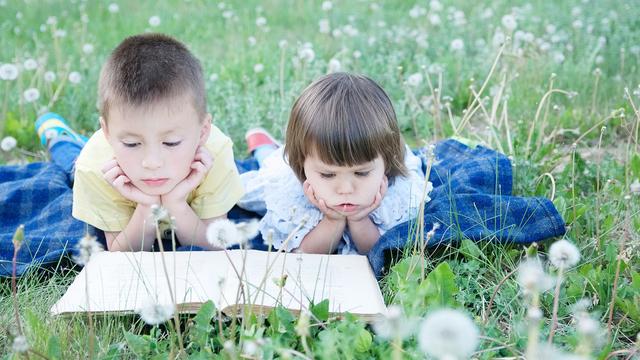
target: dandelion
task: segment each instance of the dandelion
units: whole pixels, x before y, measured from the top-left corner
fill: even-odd
[[[422,83],[423,79],[423,75],[420,73],[412,73],[407,79],[407,84],[413,87],[417,87],[418,86]]]
[[[67,34],[66,30],[60,29],[59,29],[55,31],[53,35],[56,38],[63,38],[67,36]]]
[[[461,51],[464,49],[464,43],[462,39],[458,38],[455,38],[451,43],[451,49],[456,52]]]
[[[262,17],[258,17],[255,22],[257,27],[263,27],[267,24],[267,20],[266,18],[261,16]]]
[[[264,65],[261,63],[259,63],[254,65],[253,69],[255,73],[262,73],[260,72],[264,71]]]
[[[356,50],[352,53],[352,55],[355,59],[359,59],[362,55],[362,53],[360,51]]]
[[[407,318],[404,314],[402,308],[398,305],[390,305],[385,316],[381,317],[373,323],[373,328],[377,336],[381,337],[382,339],[389,340],[399,339],[402,340],[410,336],[414,332],[415,321]]]
[[[25,60],[23,64],[24,69],[28,71],[34,70],[38,68],[38,64],[36,60],[31,58]]]
[[[136,311],[144,322],[150,325],[156,325],[164,323],[171,319],[175,311],[175,306],[172,304],[151,304],[141,308]]]
[[[327,34],[331,32],[330,25],[330,23],[328,19],[321,19],[318,24],[319,26],[319,32],[323,34]]]
[[[295,331],[298,336],[301,337],[306,337],[310,336],[310,330],[309,332],[310,324],[310,317],[308,312],[306,311],[301,311],[300,314],[298,321],[295,327]]]
[[[636,195],[640,195],[640,183],[639,179],[636,178],[629,188],[631,193]]]
[[[287,48],[288,44],[287,40],[283,39],[278,42],[278,47],[281,49]]]
[[[35,101],[40,97],[40,93],[38,89],[36,88],[29,88],[23,92],[23,97],[25,102],[30,103]]]
[[[94,46],[91,44],[88,43],[83,45],[82,50],[85,54],[89,54],[93,53],[94,49]]]
[[[258,346],[256,342],[252,340],[248,340],[243,343],[242,350],[243,355],[253,358],[256,354],[258,350]]]
[[[341,65],[340,61],[334,58],[331,58],[328,64],[328,73],[330,73],[339,72],[341,69]]]
[[[580,253],[578,249],[575,245],[568,241],[563,239],[555,242],[550,246],[549,251],[549,259],[551,263],[555,266],[559,268],[567,268],[573,266],[579,262],[580,258]]]
[[[0,147],[3,151],[7,152],[10,151],[17,146],[17,141],[14,137],[10,136],[6,136],[8,137],[3,138],[1,142],[0,143]]]
[[[169,218],[169,213],[167,209],[160,205],[154,204],[151,207],[151,213],[150,217],[154,220],[153,221],[157,223]]]
[[[70,82],[73,84],[78,84],[82,81],[82,77],[79,72],[74,71],[70,73],[69,72],[68,78],[69,82]]]
[[[430,64],[427,68],[427,72],[431,74],[440,74],[444,72],[444,68],[440,64],[434,63],[435,64]]]
[[[108,11],[113,14],[118,13],[119,11],[119,5],[116,3],[111,3],[108,7]]]
[[[322,10],[325,11],[330,11],[333,7],[333,3],[330,1],[324,1],[321,6]]]
[[[225,10],[222,14],[223,18],[227,19],[231,19],[234,15],[234,12],[231,10]]]
[[[96,237],[92,236],[87,233],[78,243],[76,246],[76,248],[78,255],[73,258],[76,263],[83,266],[87,264],[93,254],[100,252],[104,250],[101,244],[97,242]]]
[[[422,16],[426,14],[426,9],[416,5],[417,6],[412,7],[409,12],[409,16],[412,18],[417,18]]]
[[[45,82],[51,83],[51,82],[55,81],[56,77],[56,74],[52,71],[48,71],[44,73],[43,77]]]
[[[480,14],[481,19],[486,20],[492,17],[493,15],[493,11],[491,8],[487,8]]]
[[[583,27],[583,23],[582,20],[578,19],[572,22],[572,27],[575,29],[581,29]]]
[[[53,26],[57,24],[57,17],[55,16],[49,16],[46,21],[46,24],[52,26]]]
[[[565,56],[560,52],[555,52],[553,55],[553,59],[557,64],[561,64],[564,62],[565,58]]]
[[[213,82],[217,81],[219,79],[219,75],[216,73],[212,73],[209,78],[210,81]]]
[[[454,25],[459,27],[462,26],[466,25],[466,20],[464,12],[459,10],[456,10],[453,14],[453,21]]]
[[[151,27],[156,27],[160,25],[161,24],[161,20],[159,16],[155,15],[149,18],[148,22]]]
[[[552,277],[551,277],[545,272],[539,259],[537,258],[529,258],[520,263],[518,270],[517,280],[521,287],[524,294],[534,294],[541,293],[548,290],[552,287],[554,282]]]
[[[497,30],[494,35],[492,39],[492,43],[494,47],[500,47],[505,42],[506,38],[505,34],[502,31],[498,30]]]
[[[506,29],[511,32],[515,30],[517,27],[517,22],[514,16],[510,14],[508,14],[503,16],[501,20],[502,24],[505,28]]]
[[[432,26],[439,26],[441,23],[441,19],[439,15],[434,13],[430,14],[429,13],[428,20]]]
[[[306,43],[299,51],[298,53],[298,57],[302,60],[308,63],[312,63],[315,58],[315,53],[310,44]]]
[[[223,249],[238,242],[241,237],[240,233],[234,223],[227,219],[221,219],[213,222],[208,226],[206,234],[208,243],[214,247]]]
[[[25,336],[21,335],[17,336],[13,339],[12,347],[12,351],[15,353],[24,353],[28,351],[29,349],[29,345]]]
[[[437,12],[441,11],[443,9],[443,5],[437,0],[432,0],[429,2],[429,6],[432,11]]]
[[[442,309],[434,312],[427,316],[423,322],[418,337],[418,341],[422,351],[438,359],[468,359],[477,347],[479,332],[472,320],[465,314],[459,311],[450,309]]]
[[[250,46],[252,47],[256,45],[257,41],[255,37],[251,36],[249,36],[247,40],[249,45]]]
[[[240,234],[240,237],[248,240],[253,238],[258,235],[259,231],[259,221],[255,219],[247,222],[237,223],[235,225]]]

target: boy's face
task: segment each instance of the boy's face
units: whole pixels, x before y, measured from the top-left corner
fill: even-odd
[[[384,160],[379,156],[372,161],[351,167],[325,164],[313,151],[305,159],[304,168],[307,181],[311,186],[317,199],[322,199],[328,207],[347,216],[371,205],[382,184],[385,174]]]
[[[150,195],[163,195],[168,193],[191,172],[191,166],[198,147],[205,144],[209,136],[211,124],[211,117],[208,113],[205,119],[200,119],[189,96],[179,96],[172,99],[158,101],[153,104],[140,106],[122,105],[113,107],[108,120],[100,119],[102,128],[114,152],[116,160],[124,173],[139,190]]]

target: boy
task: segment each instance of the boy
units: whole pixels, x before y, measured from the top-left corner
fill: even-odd
[[[164,239],[171,238],[171,226],[175,227],[175,234],[180,244],[210,248],[206,240],[206,225],[219,218],[223,218],[244,193],[233,158],[232,141],[211,123],[211,115],[207,113],[202,69],[198,60],[177,40],[161,34],[146,34],[128,37],[114,50],[101,71],[98,91],[101,129],[94,134],[83,148],[75,164],[75,180],[73,190],[73,217],[104,231],[107,247],[111,251],[131,251],[150,250],[157,237],[152,207],[161,206],[168,211],[173,225],[162,223],[160,235]]]

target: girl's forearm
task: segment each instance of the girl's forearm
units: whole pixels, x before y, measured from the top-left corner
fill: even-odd
[[[342,238],[346,225],[346,220],[342,219],[338,220],[331,219],[325,216],[304,238],[299,246],[298,250],[305,253],[330,254],[334,252]]]
[[[367,216],[360,220],[353,222],[351,221],[347,223],[352,240],[359,254],[367,254],[380,238],[380,233],[378,228],[371,220],[368,216]]]

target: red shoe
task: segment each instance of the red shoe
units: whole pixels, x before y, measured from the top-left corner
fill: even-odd
[[[272,145],[275,147],[279,147],[282,145],[263,128],[253,128],[249,129],[245,135],[245,137],[247,144],[248,152],[251,153],[256,149],[261,146],[268,145]]]

